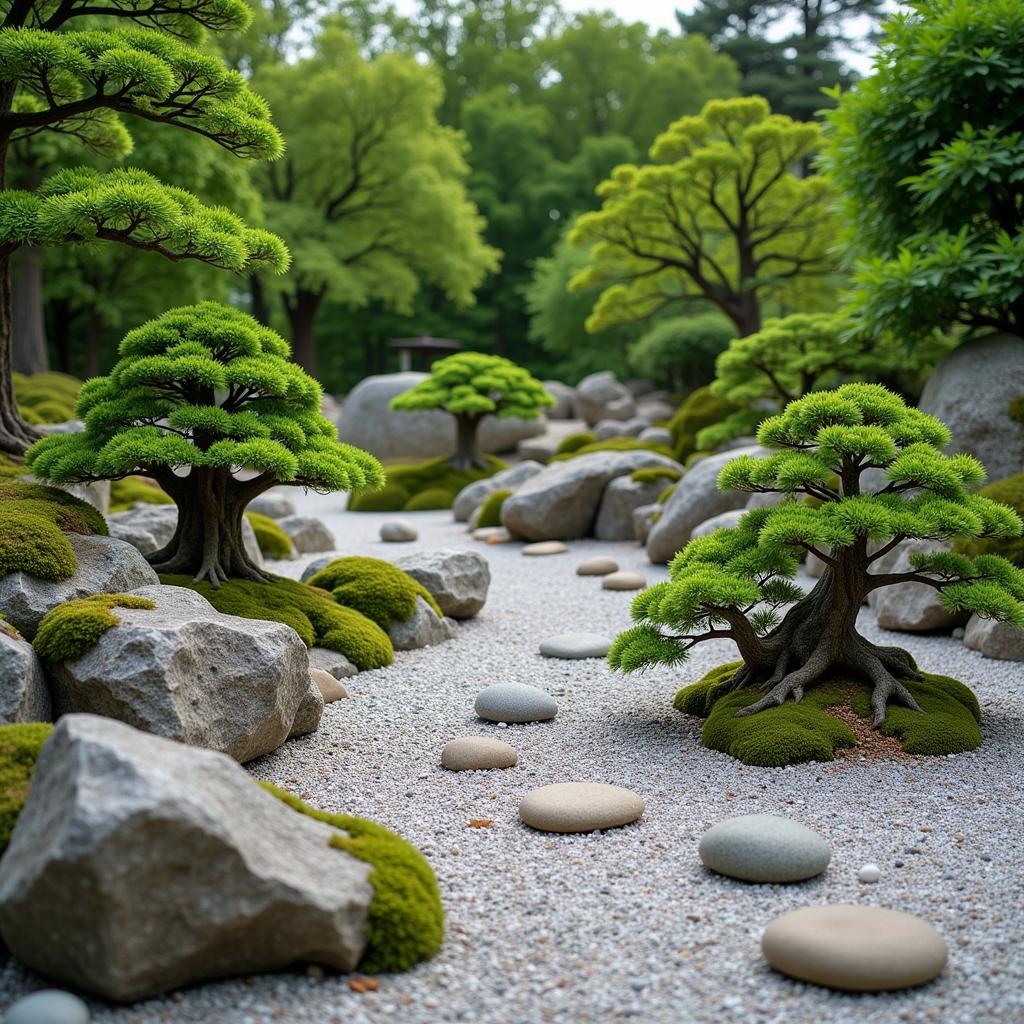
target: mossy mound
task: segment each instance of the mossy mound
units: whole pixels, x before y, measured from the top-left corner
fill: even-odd
[[[131,476],[110,482],[110,504],[109,509],[111,513],[129,510],[139,503],[162,505],[173,504],[173,500],[157,485],[137,476]]]
[[[992,554],[1001,556],[1018,566],[1024,567],[1024,537],[1000,539],[960,539],[954,543],[954,550],[973,558],[983,554]],[[985,486],[978,493],[997,502],[1010,506],[1020,517],[1024,519],[1024,473],[1020,473]]]
[[[11,480],[0,480],[0,577],[16,571],[24,571],[37,578],[54,581],[70,578],[76,570],[77,564],[72,547],[65,534],[72,533],[106,535],[108,531],[104,518],[94,507],[62,490],[38,484],[22,483]]]
[[[18,461],[3,453],[0,453],[0,483],[11,480],[15,480],[29,473],[30,471],[23,461]]]
[[[35,424],[64,423],[74,418],[78,394],[83,383],[73,376],[57,372],[45,372],[32,375],[13,373],[12,378],[15,398],[21,414],[26,421]]]
[[[393,832],[371,821],[343,814],[332,814],[311,808],[298,798],[271,784],[262,781],[263,788],[295,810],[344,832],[331,838],[330,844],[373,866],[368,878],[375,891],[367,918],[367,942],[359,968],[368,973],[387,973],[407,970],[434,955],[440,947],[444,932],[444,914],[438,885],[432,869],[420,852]]]
[[[701,736],[705,747],[727,753],[748,765],[779,767],[799,762],[833,760],[838,749],[856,747],[857,740],[852,728],[827,710],[847,703],[865,723],[870,722],[870,689],[862,680],[835,675],[809,688],[799,703],[790,700],[749,717],[736,718],[736,712],[764,696],[760,690],[749,688],[724,693],[724,686],[740,665],[737,661],[717,667],[699,681],[679,691],[674,700],[675,709],[706,719]],[[898,738],[906,753],[940,755],[974,749],[981,744],[980,711],[976,697],[964,684],[944,676],[926,674],[923,683],[906,683],[924,714],[890,703],[880,733]]]
[[[586,445],[597,443],[598,439],[594,433],[589,431],[583,431],[569,435],[562,439],[557,448],[555,454],[560,455],[570,454],[575,452]]]
[[[501,526],[501,509],[506,499],[514,493],[511,489],[501,489],[490,494],[482,504],[477,519],[477,528]]]
[[[260,551],[270,559],[283,560],[291,558],[294,552],[292,541],[286,532],[279,526],[277,522],[268,516],[253,512],[245,512],[246,518],[253,529]]]
[[[75,660],[89,651],[106,631],[118,624],[121,620],[112,612],[113,608],[155,609],[155,603],[148,599],[128,594],[98,594],[65,602],[51,609],[42,619],[32,644],[39,656],[53,662]]]
[[[467,485],[481,479],[487,478],[508,467],[503,461],[486,455],[486,468],[456,470],[445,457],[417,464],[385,467],[386,479],[384,486],[377,490],[354,491],[350,496],[348,506],[350,511],[412,511],[429,509],[450,508],[456,495]]]
[[[322,589],[292,580],[277,578],[267,583],[232,579],[215,589],[208,581],[196,582],[189,576],[164,574],[161,583],[193,589],[206,598],[218,611],[246,618],[281,622],[295,629],[307,647],[321,646],[341,653],[361,671],[391,665],[394,653],[390,637],[378,625],[356,610],[342,605]]]
[[[417,581],[400,569],[388,562],[370,557],[355,556],[336,559],[315,574],[307,581],[308,585],[330,592],[335,601],[362,614],[386,631],[392,623],[408,621],[413,616],[417,597],[422,597],[438,615],[442,614],[433,596]]]
[[[677,482],[682,476],[682,471],[674,468],[661,466],[652,466],[634,470],[629,477],[632,482],[644,484],[662,480],[672,483]]]
[[[697,450],[696,445],[697,434],[705,428],[719,423],[738,411],[739,406],[712,393],[708,385],[696,389],[686,398],[669,422],[674,457],[681,462],[685,462],[686,458]]]
[[[31,778],[40,750],[54,728],[51,723],[19,723],[0,726],[0,856],[6,849],[19,815],[27,797]]]
[[[615,452],[624,451],[650,451],[673,459],[673,451],[667,445],[656,442],[644,442],[632,437],[615,437],[600,441],[596,441],[582,446],[573,451],[554,455],[549,461],[550,464],[597,452],[611,451]]]

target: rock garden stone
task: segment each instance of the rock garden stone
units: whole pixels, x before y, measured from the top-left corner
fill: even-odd
[[[439,616],[422,597],[417,596],[413,615],[406,621],[395,621],[390,624],[389,633],[394,649],[400,651],[417,649],[438,644],[453,638],[457,629],[452,620]]]
[[[579,576],[603,576],[618,571],[619,567],[618,562],[611,558],[606,556],[594,556],[584,561],[577,567],[576,574]]]
[[[322,669],[310,667],[310,677],[320,694],[325,705],[348,697],[349,693],[346,687],[332,674]]]
[[[933,588],[914,583],[904,583],[878,589],[869,593],[868,604],[876,613],[878,624],[882,628],[900,631],[923,632],[934,630],[949,630],[958,625],[967,624],[968,613],[947,611],[941,603],[938,591]],[[913,570],[910,559],[913,554],[949,551],[951,546],[943,542],[920,540],[906,540],[872,564],[872,573],[901,573]]]
[[[634,534],[633,538],[642,544],[646,544],[651,529],[660,516],[662,507],[660,503],[653,503],[636,509],[633,513],[633,526]]]
[[[654,504],[670,483],[664,478],[650,481],[635,481],[629,476],[621,476],[609,482],[603,492],[594,529],[594,536],[603,540],[631,540],[635,538],[634,515],[636,509]]]
[[[515,539],[509,531],[503,528],[496,528],[494,532],[487,536],[485,542],[490,545],[494,545],[508,543]]]
[[[654,426],[650,426],[643,429],[638,436],[638,439],[643,442],[663,444],[671,447],[672,443],[671,431],[667,428]]]
[[[633,420],[626,421],[607,419],[603,419],[594,426],[593,432],[598,442],[614,438],[635,436],[633,429],[635,424]]]
[[[972,615],[967,624],[963,637],[964,644],[969,648],[977,651],[987,658],[1015,661],[1024,661],[1024,631],[1008,623],[1004,623]]]
[[[496,526],[492,527],[482,527],[472,530],[472,538],[479,541],[488,541],[493,537],[510,536],[504,527]]]
[[[272,489],[253,499],[246,507],[248,511],[264,515],[276,520],[296,515],[297,511],[296,505],[290,497]]]
[[[53,582],[42,580],[20,571],[0,577],[0,614],[27,639],[33,639],[40,620],[52,608],[66,601],[99,593],[127,592],[135,588],[158,583],[158,576],[135,547],[115,538],[71,533],[67,536],[76,557],[77,571],[70,579]]]
[[[9,1007],[3,1018],[3,1024],[89,1024],[90,1016],[87,1005],[76,996],[70,993],[58,990],[43,990],[35,992],[18,1000]]]
[[[876,884],[880,879],[881,875],[881,871],[878,865],[873,863],[863,865],[858,871],[857,876],[859,882],[866,884]]]
[[[636,400],[628,387],[617,380],[612,371],[602,371],[585,376],[577,385],[577,398],[579,413],[590,427],[605,419],[618,420],[627,420],[634,416],[636,409]]]
[[[348,678],[357,674],[359,669],[340,653],[327,648],[313,647],[308,652],[310,669],[315,668],[327,672],[337,679]]]
[[[567,545],[560,541],[545,541],[528,544],[522,548],[521,553],[526,556],[542,556],[566,553],[569,549]]]
[[[514,534],[527,540],[536,541],[582,537],[590,534],[596,520],[603,492],[612,479],[629,475],[637,469],[658,466],[681,471],[680,465],[670,458],[647,450],[594,452],[551,464],[529,480],[503,503],[501,514],[502,524]]]
[[[542,382],[545,388],[556,400],[556,404],[547,410],[547,415],[550,420],[563,420],[574,419],[578,412],[578,396],[577,389],[561,381],[555,380],[546,380]]]
[[[571,660],[607,657],[611,644],[610,638],[598,634],[583,632],[570,632],[551,637],[541,642],[539,650],[542,657]]]
[[[643,815],[645,807],[643,799],[628,789],[614,785],[579,782],[569,782],[543,786],[528,793],[520,803],[519,814],[522,821],[533,828],[549,832],[576,833],[619,827],[636,821]]]
[[[38,759],[30,793],[5,855],[0,885],[0,933],[14,955],[30,968],[113,1001],[130,1002],[212,978],[271,971],[308,961],[348,972],[356,967],[366,943],[366,915],[375,891],[368,879],[372,866],[329,844],[335,829],[296,812],[256,785],[247,773],[226,756],[148,735],[109,719],[76,714],[60,720]],[[125,893],[144,894],[144,898],[126,899]]]
[[[291,515],[278,520],[278,524],[290,538],[299,553],[316,553],[335,550],[337,545],[334,535],[320,519],[311,516]]]
[[[653,563],[667,563],[691,538],[693,529],[710,518],[726,511],[743,508],[749,499],[749,494],[737,491],[722,491],[718,489],[717,480],[720,471],[737,456],[747,454],[757,457],[771,454],[759,445],[712,455],[695,462],[678,483],[672,494],[661,507],[661,515],[651,528],[646,542],[648,556]]]
[[[818,875],[825,871],[831,859],[831,849],[827,841],[815,831],[792,819],[773,815],[756,814],[736,817],[719,822],[704,833],[699,845],[699,856],[706,867],[725,876],[755,883],[785,883],[801,881]]]
[[[318,729],[322,718],[325,702],[320,688],[310,674],[306,692],[303,697],[292,720],[292,725],[287,738],[292,739],[312,734]]]
[[[740,520],[746,513],[747,508],[742,508],[723,512],[695,526],[691,533],[691,539],[708,535],[722,528],[733,528],[737,526]]]
[[[395,565],[421,584],[436,600],[444,615],[457,619],[466,619],[475,616],[485,604],[491,578],[489,562],[479,553],[462,549],[437,549],[412,553],[396,560]]]
[[[452,506],[454,519],[458,522],[468,522],[473,514],[491,494],[501,490],[515,490],[544,468],[541,462],[527,459],[499,472],[492,476],[470,483],[457,494]]]
[[[0,724],[48,721],[52,720],[51,700],[42,665],[31,644],[20,637],[12,635],[0,621]]]
[[[645,420],[647,424],[654,424],[671,420],[676,410],[675,404],[665,398],[656,397],[660,394],[664,396],[664,392],[657,392],[650,396],[645,395],[637,401],[637,416]],[[666,430],[662,427],[651,427],[655,430]],[[665,442],[671,444],[671,437],[669,433],[669,441]]]
[[[494,722],[519,723],[553,720],[558,710],[558,704],[548,693],[532,685],[516,683],[498,683],[487,687],[478,694],[475,704],[476,714],[481,718]]]
[[[309,663],[306,648],[294,630],[280,623],[221,614],[202,596],[189,589],[156,585],[136,589],[133,594],[154,601],[155,609],[115,608],[119,623],[103,633],[93,647],[77,659],[51,663],[48,667],[55,713],[85,712],[117,719],[151,734],[222,752],[243,763],[274,750],[289,737],[301,708],[303,714],[302,731],[308,731]]]
[[[474,736],[466,736],[451,741],[442,749],[441,762],[443,767],[453,771],[503,769],[514,767],[518,760],[516,748],[507,743],[490,737]]]
[[[762,952],[772,967],[796,979],[836,989],[865,992],[892,991],[921,985],[937,977],[945,967],[948,955],[945,941],[935,928],[920,918],[894,910],[861,905],[826,905],[802,908],[785,914],[769,924],[762,936]]]
[[[408,520],[391,520],[382,524],[379,530],[380,540],[386,542],[411,542],[418,539],[418,531]]]
[[[602,588],[606,590],[619,591],[631,591],[645,588],[647,584],[645,577],[638,573],[625,571],[619,571],[606,575],[602,580]]]

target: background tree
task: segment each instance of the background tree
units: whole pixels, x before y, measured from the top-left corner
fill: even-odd
[[[805,282],[826,279],[834,270],[828,253],[834,237],[828,186],[821,176],[798,177],[795,170],[818,149],[819,128],[771,113],[764,99],[754,98],[710,101],[698,117],[684,117],[673,123],[650,150],[655,164],[619,167],[599,189],[604,201],[602,210],[582,215],[569,239],[575,244],[591,246],[593,263],[573,280],[573,287],[605,287],[586,326],[592,330],[647,317],[672,304],[699,296],[728,316],[741,336],[760,330],[763,300]]]
[[[911,10],[888,20],[873,74],[842,99],[827,120],[824,165],[840,190],[847,245],[856,263],[855,289],[851,303],[856,327],[876,337],[886,332],[911,343],[956,323],[1024,334],[1024,120],[1024,5],[1003,0],[941,0],[911,3]]]
[[[218,586],[229,578],[266,580],[249,558],[242,539],[242,516],[248,502],[271,487],[284,484],[325,492],[380,485],[384,475],[378,462],[367,453],[336,441],[336,427],[320,415],[321,387],[290,360],[287,342],[246,314],[211,302],[172,310],[125,335],[118,362],[109,376],[90,379],[80,393],[77,412],[85,421],[85,432],[53,435],[36,442],[26,456],[31,469],[40,479],[59,484],[121,478],[137,474],[154,478],[178,506],[177,527],[168,545],[147,557],[160,573],[189,574]]]
[[[717,312],[708,311],[664,318],[656,322],[629,350],[630,365],[636,373],[667,384],[673,391],[682,392],[708,383],[714,375],[715,361],[735,336],[735,329],[731,322]]]
[[[279,155],[282,143],[264,103],[218,60],[182,37],[200,37],[204,29],[220,30],[245,26],[249,14],[241,0],[161,0],[145,7],[123,0],[101,0],[99,6],[84,6],[72,0],[31,0],[8,6],[0,32],[0,254],[0,450],[20,453],[34,436],[17,414],[11,387],[11,257],[24,245],[50,246],[92,240],[114,241],[176,260],[195,259],[241,273],[261,264],[281,271],[288,259],[281,241],[265,231],[250,229],[228,211],[205,207],[185,191],[164,186],[145,173],[118,169],[103,175],[91,169],[71,170],[50,177],[33,191],[7,189],[6,166],[11,144],[39,132],[58,131],[108,156],[129,149],[131,139],[120,117],[129,115],[195,132],[244,157],[265,158]],[[66,30],[75,18],[100,12],[110,20],[86,33]]]
[[[616,637],[609,655],[610,665],[627,671],[685,660],[692,646],[713,638],[733,639],[744,663],[725,689],[760,686],[766,694],[738,713],[745,716],[803,695],[804,690],[834,668],[853,670],[871,684],[875,728],[882,724],[889,699],[918,708],[904,681],[921,679],[910,656],[899,648],[878,646],[857,633],[856,620],[862,601],[873,589],[914,582],[938,590],[945,607],[1024,626],[1024,572],[1001,557],[918,552],[908,572],[870,573],[870,566],[904,539],[1019,537],[1023,524],[1010,508],[968,491],[984,479],[984,470],[972,456],[941,454],[951,435],[942,423],[911,407],[880,385],[847,384],[832,392],[817,392],[796,401],[760,426],[759,442],[780,451],[768,458],[737,457],[718,476],[721,489],[813,497],[817,508],[795,500],[748,512],[739,525],[690,542],[670,563],[670,579],[638,595],[631,612],[638,625]],[[806,596],[793,582],[799,555],[807,551],[824,560],[825,572]],[[862,487],[862,474],[868,469],[884,469],[888,481],[876,491]],[[792,606],[781,620],[778,609]]]
[[[487,416],[536,418],[544,408],[555,404],[554,398],[524,369],[502,357],[466,351],[433,362],[430,376],[412,388],[392,399],[391,408],[401,410],[443,409],[454,416],[456,424],[456,448],[450,463],[455,469],[486,468],[487,464],[480,451],[477,436],[480,421]]]

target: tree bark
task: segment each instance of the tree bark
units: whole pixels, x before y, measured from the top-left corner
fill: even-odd
[[[43,311],[42,253],[38,245],[23,246],[18,253],[18,268],[12,283],[12,361],[14,370],[28,375],[50,370]]]
[[[102,358],[102,345],[105,328],[105,320],[95,307],[89,311],[87,322],[86,345],[84,374],[87,379],[99,374]]]
[[[12,349],[11,280],[10,255],[0,255],[0,452],[10,455],[20,456],[39,435],[20,416],[13,393],[12,372]]]
[[[73,373],[71,354],[71,316],[70,304],[65,300],[51,300],[50,307],[51,333],[53,338],[57,365],[57,369],[61,372],[69,374]]]
[[[316,366],[317,360],[315,340],[315,320],[323,298],[323,291],[316,292],[306,289],[298,288],[293,296],[285,296],[284,303],[291,330],[293,358],[310,376],[316,376]]]
[[[462,414],[455,416],[456,424],[456,450],[449,463],[456,469],[462,471],[474,468],[486,468],[487,464],[486,460],[479,449],[478,430],[481,417]]]
[[[269,308],[267,302],[265,289],[258,275],[253,274],[249,280],[250,286],[251,314],[259,323],[265,326],[269,326],[270,320]]]

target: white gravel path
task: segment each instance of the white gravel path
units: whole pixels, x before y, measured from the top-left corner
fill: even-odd
[[[446,943],[436,959],[403,976],[382,977],[379,991],[359,995],[343,976],[309,977],[293,972],[215,983],[121,1010],[94,1005],[94,1020],[103,1024],[261,1024],[273,1021],[319,1024],[525,1024],[635,1020],[643,1024],[844,1022],[975,1024],[1024,1022],[1024,868],[1021,797],[1024,665],[985,660],[950,638],[884,635],[910,649],[924,667],[960,677],[975,688],[983,705],[985,745],[974,753],[905,765],[881,761],[805,765],[783,770],[753,769],[699,745],[699,723],[671,709],[675,690],[732,655],[727,643],[704,644],[685,667],[634,677],[615,676],[602,663],[541,660],[536,647],[547,635],[571,629],[613,633],[627,624],[631,594],[602,592],[599,579],[575,577],[575,564],[592,554],[609,554],[654,582],[665,570],[649,566],[637,545],[578,540],[567,555],[526,559],[515,545],[478,545],[445,513],[414,514],[421,540],[412,544],[380,544],[376,533],[386,514],[341,514],[337,498],[310,495],[299,510],[327,520],[343,551],[392,558],[417,548],[470,546],[488,556],[494,576],[487,607],[447,645],[397,655],[393,666],[349,680],[354,698],[328,706],[320,731],[252,764],[252,773],[285,785],[317,806],[373,817],[425,850],[438,875],[447,913]],[[919,914],[939,928],[950,944],[951,964],[940,980],[920,990],[888,996],[852,996],[794,983],[768,970],[757,949],[762,927],[788,909],[826,902],[866,902]],[[705,873],[695,852],[701,832],[723,817],[756,811],[793,816],[830,838],[833,863],[824,877],[796,886],[750,886]],[[635,789],[648,803],[643,820],[623,829],[577,838],[531,832],[517,820],[517,802],[530,787],[567,780],[611,782]],[[561,708],[554,722],[503,728],[476,720],[472,710],[477,690],[499,680],[533,683],[556,695]],[[448,773],[439,767],[440,749],[452,737],[476,733],[497,735],[519,748],[518,768],[485,773]],[[0,1005],[43,981],[8,961],[0,977]],[[856,870],[870,860],[883,868],[879,885],[859,885]],[[470,829],[470,818],[493,818],[490,828]],[[296,577],[307,558],[285,569]]]

